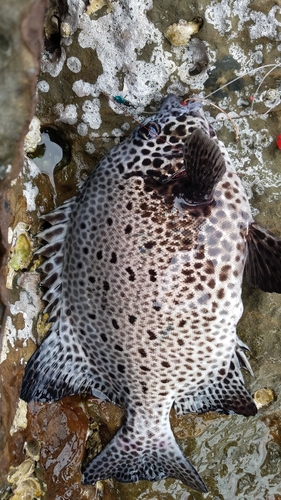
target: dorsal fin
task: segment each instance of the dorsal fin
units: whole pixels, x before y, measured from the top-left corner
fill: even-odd
[[[208,204],[212,202],[213,198],[213,192],[216,185],[219,182],[226,170],[225,161],[218,144],[204,133],[198,127],[186,140],[183,151],[184,162],[186,173],[182,186],[183,190],[182,195],[186,202],[195,205]]]
[[[33,401],[48,402],[58,400],[66,396],[75,394],[88,393],[103,400],[107,399],[113,402],[119,402],[118,398],[113,391],[109,383],[105,381],[99,373],[98,368],[94,369],[89,363],[87,353],[85,349],[79,342],[73,343],[69,342],[67,346],[63,337],[60,333],[60,327],[61,317],[52,326],[50,332],[39,347],[35,352],[27,363],[22,383],[20,398],[27,402]],[[67,335],[71,338],[71,332],[65,320],[64,327],[68,327]],[[68,352],[67,347],[71,347]]]
[[[37,250],[35,254],[45,256],[46,260],[38,267],[38,271],[44,272],[45,276],[40,284],[48,288],[42,298],[48,303],[43,311],[50,314],[49,322],[51,322],[58,318],[60,313],[59,300],[61,293],[61,279],[64,251],[64,245],[69,219],[74,199],[72,198],[64,203],[47,214],[41,215],[41,219],[47,221],[50,225],[49,227],[38,234],[37,237],[47,242]]]

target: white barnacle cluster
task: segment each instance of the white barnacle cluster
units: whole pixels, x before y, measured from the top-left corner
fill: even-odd
[[[58,116],[57,121],[64,122],[62,123],[75,124],[77,121],[77,109],[76,105],[72,104],[66,105],[65,107],[62,103],[58,103],[55,107],[54,110],[57,114]]]

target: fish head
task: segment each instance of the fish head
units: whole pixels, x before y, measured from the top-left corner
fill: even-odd
[[[173,175],[184,167],[184,146],[188,137],[197,129],[201,130],[208,138],[213,138],[217,136],[209,123],[206,116],[200,99],[196,98],[181,102],[176,95],[170,94],[164,100],[158,112],[141,123],[127,140],[129,142],[133,142],[132,146],[146,156],[145,160],[140,163],[135,161],[135,166],[143,172],[149,171],[150,176],[154,174],[153,170],[158,170],[158,176],[162,173],[168,178]]]
[[[174,116],[185,116],[188,124],[189,117],[193,117],[200,118],[207,122],[207,119],[204,112],[202,102],[198,96],[194,96],[183,101],[179,101],[178,97],[173,94],[169,94],[164,100],[158,113],[159,114],[164,113],[167,117],[170,113]]]
[[[187,136],[196,128],[200,128],[208,137],[214,137],[215,133],[208,121],[200,98],[196,97],[191,98],[185,101],[181,101],[173,94],[169,94],[164,100],[159,110],[154,116],[147,119],[136,129],[135,133],[137,136],[140,132],[146,139],[156,139],[160,134],[166,136],[166,141],[169,142],[169,139],[175,138],[178,134],[179,141],[184,141]]]

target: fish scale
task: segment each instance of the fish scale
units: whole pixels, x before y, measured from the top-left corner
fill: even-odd
[[[151,480],[173,477],[202,492],[207,491],[205,484],[178,446],[170,427],[169,414],[173,405],[178,413],[216,411],[227,414],[238,413],[247,416],[254,415],[258,410],[244,386],[241,367],[251,370],[245,352],[248,348],[236,336],[236,326],[243,312],[241,289],[244,267],[249,281],[267,291],[280,292],[280,239],[254,223],[244,190],[224,147],[207,121],[201,104],[196,100],[181,104],[175,95],[170,95],[164,101],[158,113],[144,122],[124,141],[113,149],[99,164],[80,190],[76,198],[44,217],[52,225],[39,235],[47,242],[38,252],[48,258],[41,267],[47,275],[43,282],[50,287],[44,297],[53,322],[49,334],[27,364],[20,396],[27,401],[53,401],[68,395],[86,392],[124,406],[126,411],[125,421],[110,443],[84,468],[83,481],[90,484],[111,477],[127,482],[144,479]]]

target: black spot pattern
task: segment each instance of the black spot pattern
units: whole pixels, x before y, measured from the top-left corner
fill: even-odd
[[[238,176],[233,171],[226,150],[220,145],[227,171],[214,187],[212,204],[207,207],[187,205],[174,188],[175,184],[179,187],[184,172],[183,149],[189,133],[198,128],[217,143],[201,108],[194,101],[184,106],[173,96],[169,96],[150,123],[149,136],[138,128],[102,160],[81,189],[76,199],[45,216],[51,227],[40,236],[47,241],[40,252],[47,259],[41,266],[46,285],[52,287],[43,295],[53,322],[50,333],[28,363],[20,396],[26,400],[51,401],[67,395],[86,392],[126,406],[126,418],[121,429],[97,457],[85,468],[84,481],[90,483],[111,477],[126,481],[144,479],[153,480],[169,477],[177,478],[193,488],[206,492],[204,483],[177,446],[169,424],[169,410],[174,401],[179,412],[216,410],[226,413],[254,414],[255,408],[244,386],[239,364],[245,365],[245,359],[238,355],[236,325],[242,313],[241,284],[248,245],[256,265],[254,270],[247,264],[247,275],[251,281],[260,286],[266,279],[261,267],[260,253],[265,257],[267,273],[271,271],[270,263],[273,250],[275,264],[280,261],[280,241],[252,224],[251,212]],[[273,290],[279,291],[281,279],[277,272]],[[160,445],[161,441],[166,443],[165,450]]]

